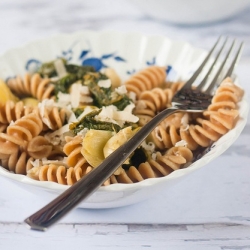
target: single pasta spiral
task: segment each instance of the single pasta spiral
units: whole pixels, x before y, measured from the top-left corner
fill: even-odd
[[[42,130],[43,126],[41,119],[38,113],[34,112],[24,116],[17,120],[12,124],[9,125],[6,130],[6,133],[0,133],[0,153],[9,154],[11,154],[15,152],[20,148],[18,147],[26,148],[28,141],[29,141],[36,136],[39,135]]]
[[[79,180],[90,171],[93,169],[90,167],[88,167],[84,169],[80,167],[75,168],[73,167],[69,167],[69,168],[64,165],[56,164],[51,163],[51,164],[40,166],[35,167],[28,171],[27,176],[28,176],[34,179],[42,181],[50,181],[65,185],[72,185]]]
[[[79,135],[74,137],[66,136],[65,139],[66,143],[63,148],[63,152],[65,153],[67,157],[66,162],[67,162],[68,166],[78,168],[78,167],[82,167],[88,165],[87,161],[86,160],[81,153],[82,145],[82,137],[83,136]]]
[[[139,182],[146,179],[150,178],[154,178],[166,176],[172,172],[181,168],[185,164],[191,162],[193,158],[193,154],[191,150],[185,147],[173,147],[167,151],[164,155],[158,152],[156,154],[156,159],[150,159],[146,162],[140,164],[138,168],[131,166],[127,171],[123,171],[120,175],[116,176],[111,176],[111,183],[132,183]]]
[[[211,103],[206,111],[203,112],[203,118],[201,117],[197,118],[196,120],[198,124],[190,126],[189,131],[191,137],[196,141],[199,146],[205,147],[209,146],[211,142],[217,141],[221,136],[225,134],[234,127],[236,119],[238,116],[237,104],[241,99],[243,95],[243,90],[237,86],[233,83],[231,78],[225,78],[216,91]]]
[[[20,174],[27,174],[27,171],[33,168],[32,162],[36,159],[40,159],[45,158],[50,155],[51,151],[52,151],[52,147],[50,144],[44,137],[40,136],[36,136],[30,140],[25,148],[20,148],[16,151],[15,152],[8,155],[1,155],[1,162],[3,166],[4,167],[9,170],[15,173]]]
[[[210,111],[216,111],[222,108],[223,109],[236,109],[237,105],[237,104],[241,99],[244,93],[244,91],[239,87],[233,83],[231,78],[227,77],[229,78],[224,79],[223,81],[216,91],[211,103],[207,110]]]
[[[165,81],[166,77],[166,70],[164,67],[156,66],[151,66],[149,67],[144,69],[138,72],[132,76],[125,82],[125,86],[126,86],[128,92],[133,92],[135,93],[137,98],[139,98],[140,94],[144,91],[153,89],[153,88],[161,86]]]
[[[27,152],[19,150],[17,150],[17,151],[13,153],[8,155],[7,157],[2,157],[1,155],[1,165],[8,170],[17,174],[21,174],[26,175],[29,170],[33,168],[32,162],[34,161],[34,158],[30,157]]]
[[[47,158],[51,154],[53,147],[52,145],[45,137],[41,136],[35,136],[35,137],[31,139],[28,143],[26,150],[30,156],[34,158],[34,159],[38,159]]]
[[[139,117],[139,125],[143,126],[159,112],[168,107],[169,106],[173,96],[173,93],[171,89],[162,89],[158,87],[156,88],[151,89],[153,90],[147,90],[142,92],[137,101],[135,111],[135,115]]]
[[[5,124],[9,124],[13,121],[15,121],[23,116],[28,114],[32,112],[34,108],[29,106],[25,107],[22,101],[20,101],[16,103],[11,100],[8,100],[0,109],[0,123]]]
[[[50,181],[65,185],[72,185],[78,181],[84,176],[94,169],[90,166],[84,167],[86,168],[80,167],[68,167],[62,164],[58,163],[55,164],[51,163],[51,164],[39,166],[33,168],[28,171],[27,176],[28,176],[33,179],[41,181]],[[110,185],[110,183],[109,179],[102,184],[104,185]]]
[[[183,112],[178,112],[171,115],[165,119],[154,129],[150,135],[150,138],[154,143],[157,149],[163,150],[168,149],[172,147],[178,142],[183,139],[182,136],[182,131],[185,131],[188,126],[190,119],[191,119],[190,114]],[[192,148],[191,148],[188,146],[190,149],[194,149]]]
[[[54,131],[62,127],[64,124],[66,120],[66,111],[64,108],[54,107],[45,107],[41,109],[40,110],[40,114],[42,118],[43,124],[43,131],[52,130]]]
[[[7,83],[12,92],[19,96],[30,96],[34,97],[40,101],[45,99],[49,99],[53,97],[54,95],[54,87],[49,78],[41,78],[41,77],[37,72],[33,75],[28,74],[30,73],[26,73],[23,79],[19,76],[18,77],[9,79]]]

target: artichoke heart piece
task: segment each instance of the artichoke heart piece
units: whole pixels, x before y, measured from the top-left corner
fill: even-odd
[[[118,148],[125,143],[131,138],[135,135],[140,128],[133,129],[132,126],[130,126],[121,130],[116,134],[109,139],[105,145],[103,149],[104,157],[106,158]],[[117,169],[114,174],[119,174],[122,170],[121,166],[120,168]],[[129,162],[129,158],[125,163],[125,164]]]
[[[81,151],[81,152],[84,157],[91,166],[96,167],[102,163],[105,157],[104,156],[103,149],[108,140],[112,137],[113,133],[111,131],[99,130],[90,129],[85,135],[83,139],[83,145]]]
[[[32,107],[37,107],[39,103],[40,102],[36,99],[31,97],[26,97],[28,98],[24,98],[20,100],[24,103],[25,106]]]

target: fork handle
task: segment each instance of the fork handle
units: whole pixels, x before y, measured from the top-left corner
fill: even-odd
[[[151,132],[163,119],[172,114],[180,110],[176,108],[172,107],[171,108],[165,109],[151,120],[144,126],[127,142],[121,146],[105,159],[102,164],[95,168],[80,180],[70,187],[56,198],[41,209],[26,219],[25,218],[25,222],[29,225],[31,229],[42,231],[44,231],[59,220],[84,199],[85,199],[91,194],[107,180],[114,172],[129,156],[145,139]]]

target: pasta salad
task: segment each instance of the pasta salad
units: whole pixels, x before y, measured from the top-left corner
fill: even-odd
[[[169,82],[167,76],[167,68],[158,66],[149,66],[134,74],[126,81],[122,81],[113,68],[107,68],[102,71],[96,71],[93,67],[70,64],[65,60],[59,59],[45,63],[35,72],[12,78],[6,82],[0,81],[1,88],[0,97],[0,160],[3,167],[16,174],[22,174],[39,181],[51,181],[66,185],[72,185],[101,163],[104,159],[134,135],[139,129],[159,112],[171,105],[172,96],[183,86],[184,82]],[[225,78],[217,90],[208,109],[200,114],[180,112],[171,115],[158,125],[141,145],[112,175],[103,185],[108,185],[116,183],[132,183],[139,182],[145,179],[165,176],[176,170],[186,167],[192,162],[199,151],[208,147],[235,126],[238,118],[238,103],[243,95],[243,90],[234,84],[231,78]]]

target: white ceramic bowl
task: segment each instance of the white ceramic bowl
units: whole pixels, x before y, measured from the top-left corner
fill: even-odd
[[[250,7],[250,3],[249,0],[211,0],[207,1],[197,0],[131,0],[131,3],[138,7],[145,13],[154,18],[178,24],[186,25],[201,24],[205,24],[215,22],[220,20],[224,20],[236,15],[242,11],[247,7]]]
[[[130,75],[130,73],[147,66],[153,64],[172,67],[169,73],[169,80],[187,79],[192,71],[197,68],[207,52],[193,47],[189,43],[173,41],[165,37],[157,36],[145,36],[141,34],[133,33],[99,32],[101,33],[87,31],[71,34],[62,34],[42,40],[35,41],[20,48],[13,49],[0,56],[0,78],[4,79],[18,74],[23,75],[27,69],[32,67],[40,61],[44,62],[52,60],[59,56],[64,56],[72,63],[80,64],[85,60],[92,60],[100,67],[106,65],[114,68],[123,79],[127,79]],[[248,109],[247,103],[244,98],[240,105],[240,119],[237,123],[236,127],[229,132],[215,143],[208,153],[187,168],[178,170],[163,178],[148,179],[144,181],[134,184],[115,184],[105,187],[101,187],[92,195],[86,200],[81,203],[78,207],[91,208],[107,208],[123,206],[131,204],[147,199],[152,195],[161,190],[171,187],[199,168],[203,167],[209,162],[224,152],[238,137],[246,124]],[[40,196],[46,196],[48,192],[56,196],[69,187],[51,182],[36,181],[25,176],[11,173],[0,166],[0,176],[4,177],[21,187]],[[85,56],[79,58],[80,54]]]

